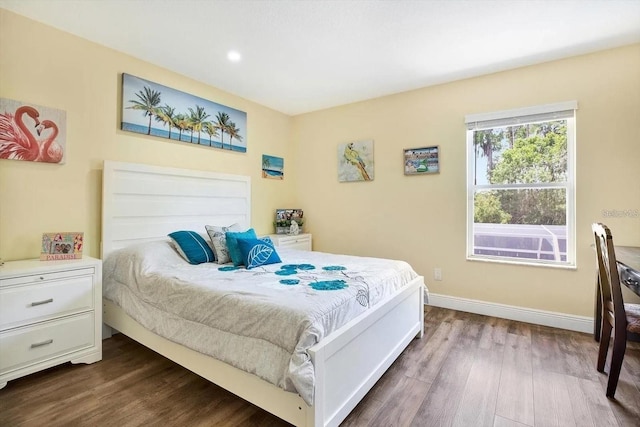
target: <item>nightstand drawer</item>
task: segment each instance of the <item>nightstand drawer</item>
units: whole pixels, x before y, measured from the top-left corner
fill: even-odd
[[[20,326],[39,321],[47,320],[52,318],[81,312],[93,309],[94,293],[93,276],[80,276],[58,280],[44,281],[35,285],[16,286],[0,288],[0,331],[8,328]]]
[[[4,287],[16,285],[32,284],[41,283],[50,280],[54,280],[63,279],[71,277],[84,276],[89,276],[93,275],[95,271],[94,268],[85,268],[83,269],[74,269],[62,271],[49,272],[45,272],[41,274],[26,275],[4,279],[0,279],[0,287]]]
[[[296,239],[298,240],[293,240],[281,242],[278,246],[284,248],[303,250],[309,251],[310,243],[309,239]]]
[[[0,333],[0,373],[4,374],[24,367],[93,346],[95,339],[94,316],[93,312],[82,314],[23,328],[19,328]]]
[[[275,246],[281,248],[285,248],[301,250],[310,251],[312,250],[312,235],[307,233],[303,234],[295,235],[282,235],[278,234],[274,235],[269,235]]]

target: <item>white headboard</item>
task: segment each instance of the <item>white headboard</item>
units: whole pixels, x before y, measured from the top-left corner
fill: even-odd
[[[102,214],[102,259],[112,251],[129,245],[146,241],[166,239],[168,233],[179,230],[191,230],[206,234],[205,225],[221,225],[238,223],[247,228],[251,225],[251,181],[249,176],[245,176],[111,161],[105,161],[103,175]]]

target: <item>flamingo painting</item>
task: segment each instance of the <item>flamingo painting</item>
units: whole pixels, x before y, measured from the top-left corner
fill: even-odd
[[[0,115],[0,159],[9,159],[34,161],[38,158],[40,151],[39,145],[30,129],[25,125],[23,117],[25,115],[29,116],[34,122],[34,130],[39,124],[39,113],[35,108],[28,106],[21,106],[15,111],[15,115],[6,112]]]
[[[52,120],[43,120],[37,130],[39,137],[43,131],[47,129],[54,129],[47,139],[40,141],[40,149],[37,161],[52,163],[58,163],[62,160],[63,154],[62,148],[55,140],[59,132],[57,125]]]
[[[0,159],[29,161],[49,163],[64,163],[64,154],[66,127],[66,113],[60,110],[33,105],[26,105],[18,101],[0,98]]]

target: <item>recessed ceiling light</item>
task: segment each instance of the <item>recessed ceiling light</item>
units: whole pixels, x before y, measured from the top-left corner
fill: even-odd
[[[238,62],[241,60],[241,56],[239,52],[232,50],[233,51],[229,51],[227,55],[228,59],[232,62]]]

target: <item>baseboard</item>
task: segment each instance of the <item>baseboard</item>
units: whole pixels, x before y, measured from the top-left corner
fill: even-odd
[[[433,306],[501,318],[569,330],[588,333],[593,333],[593,318],[591,317],[572,315],[561,313],[500,304],[445,295],[429,293],[428,304]]]

